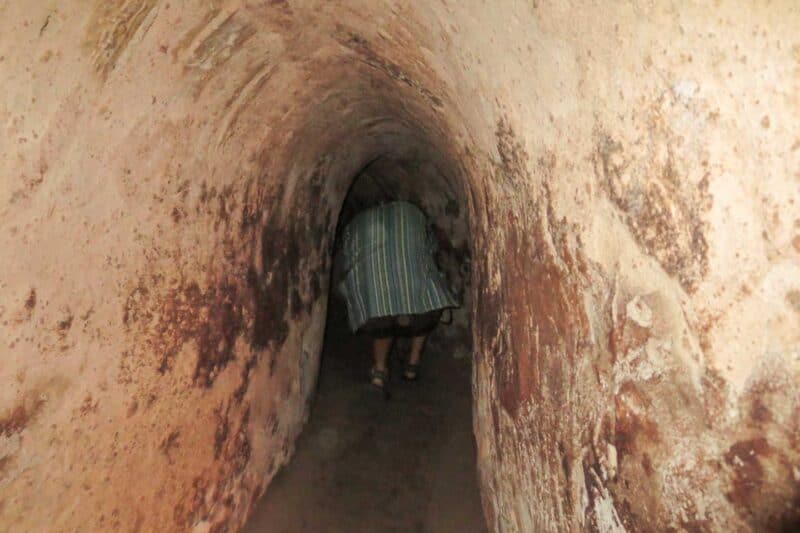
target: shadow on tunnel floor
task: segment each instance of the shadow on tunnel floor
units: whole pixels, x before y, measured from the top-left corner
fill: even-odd
[[[347,327],[345,309],[332,301],[329,314],[318,389],[309,421],[297,442],[295,456],[275,477],[244,531],[278,533],[317,532],[450,532],[475,533],[487,531],[482,514],[477,478],[471,420],[470,361],[468,357],[454,358],[455,340],[448,341],[444,324],[432,334],[423,356],[423,372],[421,382],[410,384],[400,381],[397,357],[406,346],[401,342],[393,351],[392,399],[386,402],[365,383],[370,361],[370,338],[351,335]]]

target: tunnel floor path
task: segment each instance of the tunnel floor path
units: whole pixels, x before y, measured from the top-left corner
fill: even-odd
[[[387,402],[365,384],[370,362],[370,339],[349,334],[344,308],[331,304],[318,390],[309,421],[298,441],[295,455],[289,464],[277,474],[244,530],[249,533],[346,532],[442,532],[477,533],[486,531],[479,497],[471,421],[470,362],[467,357],[456,359],[438,329],[430,338],[423,356],[423,372],[419,383],[408,384],[399,380],[398,345],[393,351],[393,374],[390,389],[392,396]]]

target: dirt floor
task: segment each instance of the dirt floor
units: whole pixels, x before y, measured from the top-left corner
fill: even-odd
[[[294,459],[276,476],[244,531],[278,533],[313,532],[450,532],[469,533],[486,531],[479,498],[471,421],[470,362],[468,357],[453,358],[453,343],[443,341],[447,326],[443,326],[431,337],[424,353],[422,378],[419,383],[409,384],[400,380],[398,356],[408,344],[401,344],[393,350],[393,378],[390,386],[391,398],[387,400],[366,385],[370,345],[369,339],[350,335],[343,309],[333,304],[329,317],[318,391],[308,424],[298,441]]]

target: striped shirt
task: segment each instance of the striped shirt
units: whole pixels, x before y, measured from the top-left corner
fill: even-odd
[[[338,285],[339,292],[345,297],[350,327],[355,332],[369,319],[377,317],[419,314],[459,305],[448,290],[443,276],[437,268],[434,258],[436,242],[428,231],[426,217],[418,207],[406,202],[398,201],[367,209],[357,215],[346,227],[343,233],[340,257],[343,278]]]

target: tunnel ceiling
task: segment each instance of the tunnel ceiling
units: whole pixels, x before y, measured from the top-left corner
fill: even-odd
[[[452,186],[472,264],[465,304],[473,330],[473,412],[484,513],[493,531],[758,530],[787,528],[797,523],[800,404],[800,234],[799,177],[800,14],[793,2],[699,4],[500,1],[479,3],[341,0],[169,2],[154,0],[23,2],[0,2],[0,356],[0,528],[19,530],[226,530],[241,525],[277,470],[288,461],[311,404],[325,319],[330,246],[345,193],[359,172],[378,157],[388,174],[440,175],[446,187],[416,192],[445,221]]]

